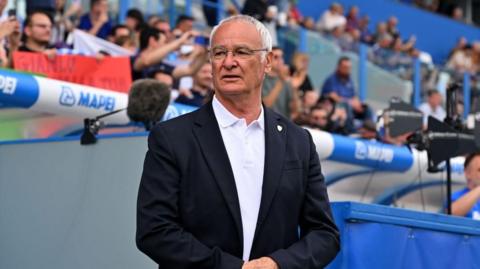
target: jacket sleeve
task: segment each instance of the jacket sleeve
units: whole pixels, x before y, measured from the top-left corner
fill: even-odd
[[[162,129],[157,126],[150,134],[148,140],[148,151],[146,155],[138,196],[137,207],[137,226],[136,239],[137,247],[154,261],[159,264],[160,268],[173,268],[177,269],[188,268],[211,268],[240,269],[244,262],[239,258],[227,253],[216,247],[210,248],[206,246],[182,227],[179,215],[178,201],[179,197],[181,176],[173,152],[170,147],[170,143]]]
[[[340,249],[340,239],[338,230],[333,220],[326,188],[315,146],[310,134],[307,130],[309,142],[309,164],[307,173],[308,181],[299,223],[300,227],[300,240],[285,249],[278,250],[269,255],[278,265],[280,269],[305,269],[324,268],[334,259]]]

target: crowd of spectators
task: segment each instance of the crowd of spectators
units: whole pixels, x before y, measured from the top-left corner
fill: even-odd
[[[124,24],[115,24],[109,16],[108,0],[91,0],[89,10],[84,13],[76,0],[68,8],[63,0],[57,0],[54,10],[32,10],[22,23],[13,15],[0,17],[0,39],[4,45],[0,47],[0,66],[12,67],[12,53],[19,51],[43,53],[52,58],[62,49],[69,47],[69,34],[75,29],[80,29],[130,51],[132,79],[151,78],[161,81],[172,89],[172,101],[198,107],[212,98],[213,92],[211,68],[207,61],[208,32],[198,32],[193,29],[195,18],[184,15],[178,16],[175,26],[171,27],[167,19],[160,15],[153,15],[147,18],[141,11],[135,8],[128,10]],[[309,76],[309,58],[307,54],[295,52],[290,63],[285,63],[284,50],[276,45],[273,50],[272,70],[265,78],[262,91],[264,104],[300,124],[335,133],[371,138],[376,137],[375,115],[369,105],[360,101],[351,76],[351,60],[347,57],[342,57],[320,88],[315,88]],[[415,36],[403,41],[398,28],[399,20],[392,15],[387,21],[378,23],[374,32],[369,31],[370,17],[361,14],[358,7],[352,5],[345,14],[342,4],[334,3],[315,21],[310,17],[303,17],[293,1],[273,1],[277,4],[268,6],[266,1],[247,0],[241,12],[256,17],[264,23],[271,33],[275,44],[277,27],[296,28],[300,26],[320,33],[344,50],[357,52],[361,41],[371,46],[369,54],[370,60],[380,66],[405,78],[411,76],[412,57],[418,57],[420,53],[415,47]],[[462,38],[452,52],[446,68],[462,72],[477,73],[480,59],[480,46],[476,43],[470,45]],[[428,92],[428,104],[438,103],[437,94]],[[204,7],[207,24],[212,25],[211,10]],[[0,13],[5,14],[5,1],[0,1]],[[103,51],[94,57],[108,57],[108,51]],[[435,108],[431,108],[430,113],[437,113]],[[229,8],[231,14],[235,14],[236,10]]]

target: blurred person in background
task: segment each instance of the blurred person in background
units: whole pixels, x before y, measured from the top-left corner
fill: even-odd
[[[454,75],[457,79],[461,79],[465,72],[471,73],[475,73],[476,69],[474,65],[472,60],[473,50],[471,45],[467,44],[462,50],[456,50],[448,60],[446,66],[450,71],[453,71]]]
[[[312,108],[309,115],[310,120],[310,124],[309,124],[312,128],[330,132],[331,122],[329,118],[329,111],[321,105],[317,105],[313,107]]]
[[[329,9],[325,11],[319,19],[317,23],[317,29],[323,32],[329,32],[333,30],[334,28],[338,27],[342,27],[346,26],[347,20],[343,14],[343,7],[340,3],[335,2],[331,4]]]
[[[467,183],[466,187],[452,194],[452,214],[458,216],[462,216],[470,218],[477,220],[480,220],[480,153],[476,152],[469,155],[465,158],[464,167],[464,172]]]
[[[81,7],[80,3],[76,1],[72,2],[72,3],[68,9],[65,7],[66,3],[66,0],[55,0],[55,12],[53,18],[53,24],[51,38],[50,43],[54,45],[57,48],[67,47],[65,41],[68,35],[75,27],[75,22],[71,20],[71,17],[75,17],[79,15],[81,11]]]
[[[127,49],[133,53],[137,53],[137,42],[134,36],[130,30],[126,25],[122,24],[118,24],[113,27],[111,32],[108,38],[109,41],[126,49]]]
[[[351,71],[352,65],[351,60],[347,57],[341,57],[338,61],[336,71],[326,79],[323,85],[321,96],[330,98],[338,104],[343,104],[347,110],[350,119],[356,118],[363,121],[368,119],[372,119],[372,115],[368,106],[362,103],[356,95],[354,85],[351,76]]]
[[[125,25],[129,28],[131,32],[136,33],[134,32],[139,32],[142,28],[146,26],[144,19],[143,13],[138,9],[134,8],[128,10],[126,16],[125,21]]]
[[[52,57],[56,54],[56,50],[50,44],[52,29],[52,23],[51,19],[48,14],[43,11],[34,11],[28,15],[25,21],[25,25],[23,33],[23,38],[24,42],[18,49],[18,51],[29,52],[39,52],[44,53],[50,57]]]
[[[11,67],[12,63],[11,59],[13,52],[17,50],[20,45],[20,35],[21,37],[20,28],[20,22],[13,16],[9,19],[4,21],[0,21],[0,41],[8,41],[8,48],[4,43],[6,42],[0,42],[0,67],[6,68]]]
[[[193,76],[193,85],[191,89],[187,91],[181,92],[175,101],[183,104],[200,107],[208,101],[209,101],[213,86],[212,83],[212,72],[211,63],[205,62],[201,68]]]
[[[400,37],[400,33],[397,27],[398,27],[398,18],[394,16],[390,16],[386,24],[387,32],[394,38]]]
[[[293,87],[299,89],[299,95],[303,96],[307,91],[313,91],[314,89],[313,85],[310,78],[308,74],[309,70],[309,58],[308,54],[299,52],[295,52],[292,58],[290,68],[291,82]]]
[[[360,32],[360,38],[361,42],[368,43],[366,44],[372,45],[373,43],[373,35],[370,30],[369,27],[370,19],[369,17],[365,15],[360,19],[358,29]]]
[[[184,33],[191,31],[193,28],[194,18],[190,16],[182,14],[177,18],[175,27],[173,31],[172,31],[175,36],[177,37]]]
[[[418,108],[423,114],[423,121],[424,129],[428,128],[427,127],[428,121],[428,117],[431,116],[442,122],[443,122],[446,116],[446,112],[442,106],[442,96],[437,90],[433,89],[427,91],[427,101],[421,104]]]
[[[278,113],[289,119],[295,118],[300,110],[300,104],[298,94],[298,90],[293,87],[291,83],[291,79],[288,66],[284,63],[283,56],[283,50],[279,47],[272,47],[272,66],[271,71],[266,74],[265,77],[262,88],[262,98],[265,106],[272,109]]]
[[[143,29],[140,36],[140,51],[133,61],[133,71],[137,72],[136,76],[141,72],[140,76],[147,77],[152,76],[149,73],[153,72],[157,69],[163,69],[175,79],[185,76],[190,76],[198,71],[206,60],[207,56],[206,49],[195,45],[192,57],[195,59],[190,64],[182,66],[174,66],[164,62],[164,58],[170,53],[179,49],[183,45],[189,42],[192,37],[194,37],[194,33],[190,31],[183,34],[178,38],[166,44],[166,37],[157,29],[148,27]]]
[[[158,18],[154,23],[152,27],[157,29],[166,36],[166,41],[169,42],[174,40],[175,38],[175,37],[172,32],[171,29],[170,25],[168,21],[162,18]]]
[[[349,10],[346,17],[347,21],[346,26],[346,31],[350,31],[355,29],[359,29],[361,20],[359,16],[359,10],[358,6],[352,6]]]
[[[89,33],[98,37],[105,39],[107,38],[111,30],[112,26],[112,22],[109,17],[108,10],[109,12],[108,0],[90,0],[90,12],[83,15],[80,19],[79,25],[77,27],[78,29],[87,31]]]

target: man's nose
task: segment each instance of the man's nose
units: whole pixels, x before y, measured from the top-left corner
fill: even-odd
[[[233,52],[228,51],[226,55],[224,60],[223,64],[225,68],[230,69],[234,67],[238,64],[235,57],[234,58]]]

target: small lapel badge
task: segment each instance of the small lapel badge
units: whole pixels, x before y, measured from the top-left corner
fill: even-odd
[[[283,129],[284,128],[280,125],[277,125],[277,129],[280,133]]]

